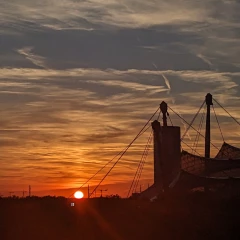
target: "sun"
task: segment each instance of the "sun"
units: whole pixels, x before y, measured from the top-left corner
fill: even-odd
[[[74,193],[74,197],[77,199],[80,199],[84,197],[84,196],[83,192],[79,191],[77,191]]]

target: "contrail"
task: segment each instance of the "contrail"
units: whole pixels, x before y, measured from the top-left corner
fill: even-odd
[[[163,78],[165,81],[166,86],[168,87],[170,93],[171,88],[170,83],[166,76],[163,74],[161,74]]]
[[[170,92],[171,88],[170,83],[166,76],[163,74],[161,74],[165,82],[165,83],[169,90]],[[158,69],[158,67],[157,66],[153,61],[152,64],[155,68],[157,71]]]
[[[45,58],[41,56],[35,55],[37,54],[32,53],[32,50],[35,48],[33,47],[25,47],[21,49],[18,49],[17,52],[22,55],[27,59],[33,63],[35,65],[39,67],[43,67],[41,68],[47,69],[47,66],[45,64]]]
[[[157,70],[158,70],[157,66],[153,61],[152,64],[155,68]]]
[[[170,95],[171,87],[170,82],[167,77],[163,74],[161,74],[165,82],[166,86],[167,86],[169,91],[168,92],[168,93],[171,97],[172,103],[175,104],[175,99]],[[158,67],[157,66],[153,61],[152,64],[155,68],[157,71],[158,69]]]
[[[203,55],[199,53],[200,54],[195,55],[198,57],[202,60],[209,65],[210,69],[212,69],[214,67],[212,63],[208,58]]]

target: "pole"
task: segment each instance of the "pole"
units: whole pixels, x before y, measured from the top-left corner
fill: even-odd
[[[31,186],[29,184],[29,197],[31,197]]]
[[[90,198],[90,188],[88,184],[88,198]]]
[[[100,196],[102,199],[102,193],[103,191],[107,191],[107,189],[103,190],[104,189],[99,189],[100,193],[101,191],[101,196]]]
[[[205,158],[210,158],[210,144],[211,140],[210,117],[210,108],[212,104],[213,106],[212,100],[212,96],[209,92],[206,96],[205,101],[206,101],[207,109],[206,123],[205,136]],[[205,175],[206,177],[209,173],[208,168],[208,164],[206,159],[205,164]],[[204,188],[205,190],[206,193],[209,189],[207,185],[207,183]]]
[[[22,194],[23,192],[23,199],[25,197],[25,193],[26,193],[28,192],[23,190]]]
[[[163,126],[166,127],[167,125],[167,112],[168,108],[167,103],[163,101],[160,105],[160,109],[163,115]]]
[[[209,92],[206,96],[207,113],[206,119],[206,123],[205,140],[205,156],[206,158],[210,158],[210,144],[211,138],[210,121],[210,106],[213,105],[212,100],[212,96]]]

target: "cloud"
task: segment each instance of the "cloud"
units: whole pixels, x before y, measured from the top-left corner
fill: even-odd
[[[171,88],[170,83],[168,79],[167,79],[165,75],[162,74],[162,76],[164,79],[165,83],[169,90],[170,92]]]
[[[142,84],[134,82],[120,81],[112,80],[104,81],[100,80],[96,81],[91,80],[87,81],[90,83],[94,83],[99,85],[112,86],[118,86],[124,88],[133,90],[138,91],[147,91],[151,92],[149,94],[153,93],[162,92],[166,91],[167,90],[163,87],[165,86],[157,86]]]
[[[1,100],[0,107],[2,114],[0,121],[2,141],[1,148],[1,157],[3,165],[2,170],[14,172],[18,167],[18,175],[23,176],[11,184],[21,187],[31,181],[37,189],[41,189],[41,185],[52,188],[56,185],[61,188],[71,185],[76,186],[82,181],[95,172],[115,155],[127,146],[155,110],[162,100],[166,101],[176,111],[180,112],[182,116],[190,122],[194,114],[208,91],[213,92],[214,97],[223,103],[223,99],[227,99],[227,108],[235,117],[239,119],[238,108],[239,97],[238,85],[234,78],[239,77],[239,73],[207,71],[173,71],[141,70],[133,69],[125,71],[110,69],[104,71],[99,69],[71,69],[67,70],[39,69],[0,69],[0,77],[1,90],[0,95]],[[136,142],[119,165],[120,169],[125,169],[125,173],[117,176],[113,174],[106,183],[110,181],[129,181],[147,140],[148,132]],[[226,118],[227,114],[218,110],[219,119],[224,125],[223,130],[231,141],[236,143],[239,137],[236,130],[231,130],[228,124],[230,120]],[[182,125],[181,121],[169,110],[171,119],[175,125]],[[151,156],[146,166],[145,178],[151,175]],[[171,80],[171,96],[167,94],[168,88],[162,75]],[[219,146],[221,144],[220,137],[217,133],[217,125],[213,124],[213,129]],[[91,185],[97,183],[98,178],[91,181]],[[171,98],[175,98],[175,103],[171,103]],[[11,163],[9,166],[9,158],[11,154]],[[193,130],[189,135],[194,136]],[[4,177],[1,181],[6,182]],[[34,170],[29,172],[29,168]],[[40,168],[44,165],[44,169]]]
[[[139,28],[127,27],[109,27],[96,26],[96,29],[92,31],[86,31],[82,29],[74,29],[70,28],[59,30],[49,29],[40,25],[36,19],[31,24],[27,21],[22,23],[21,26],[29,28],[21,31],[21,35],[17,36],[2,34],[1,42],[3,54],[0,55],[0,66],[4,67],[23,68],[34,68],[34,63],[39,64],[40,59],[40,66],[47,67],[53,69],[84,68],[96,68],[105,69],[110,68],[122,70],[133,69],[144,69],[153,70],[157,65],[158,70],[216,70],[225,72],[230,71],[239,72],[238,62],[240,61],[239,56],[240,49],[238,45],[239,37],[236,28],[223,25],[214,28],[214,23],[196,23],[160,24],[153,27],[143,27]],[[23,50],[25,55],[19,56],[13,49]],[[33,46],[31,50],[26,46]],[[26,59],[26,52],[30,59]],[[45,24],[50,24],[47,19]],[[32,59],[36,63],[28,61]]]
[[[83,22],[84,25],[88,24],[109,25],[109,23],[116,26],[146,26],[167,23],[173,23],[177,24],[182,21],[191,21],[191,22],[203,20],[207,13],[204,5],[198,4],[192,4],[188,1],[182,1],[180,4],[178,1],[160,2],[150,1],[147,3],[143,1],[122,1],[120,2],[115,0],[106,2],[97,0],[91,1],[79,1],[63,0],[59,1],[53,0],[37,2],[27,1],[26,0],[18,1],[15,0],[10,3],[4,3],[2,17],[1,21],[5,21],[12,22],[20,19],[37,22],[43,25],[49,22],[52,24],[48,26],[54,26],[55,24],[59,27],[60,23],[64,29],[64,27],[72,28],[83,27],[79,19],[83,18],[85,22]]]
[[[211,70],[212,66],[213,68],[213,63],[212,65],[211,61],[201,54],[197,54],[197,58],[198,57],[208,64]]]
[[[172,0],[167,2],[161,1],[157,2],[152,0],[147,2],[143,1],[128,0],[120,1],[113,0],[109,1],[95,0],[91,1],[53,0],[47,0],[39,2],[33,2],[29,0],[13,0],[13,1],[3,3],[1,18],[1,22],[15,22],[20,19],[22,20],[35,22],[55,28],[60,28],[71,27],[76,28],[93,24],[100,25],[112,25],[122,27],[144,27],[162,24],[174,24],[178,25],[184,23],[198,23],[207,22],[210,24],[218,26],[223,23],[228,26],[233,24],[234,19],[238,18],[238,14],[239,4],[234,1],[219,1],[217,2],[213,0],[197,2],[181,1]]]
[[[34,54],[32,51],[34,48],[32,47],[25,47],[21,49],[18,49],[17,51],[18,53],[24,56],[35,65],[39,67],[46,68],[47,68],[45,64],[45,58]]]

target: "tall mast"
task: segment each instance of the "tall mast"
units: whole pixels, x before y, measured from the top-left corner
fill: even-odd
[[[211,138],[210,121],[210,106],[213,105],[212,100],[212,96],[209,92],[206,96],[205,100],[207,107],[206,125],[205,136],[205,158],[210,158],[210,144]],[[207,167],[205,164],[205,170],[206,174],[208,174]]]
[[[206,96],[205,101],[206,101],[207,109],[206,124],[205,141],[205,156],[206,158],[210,158],[210,143],[211,139],[210,122],[210,106],[213,105],[212,100],[212,96],[209,92]]]

